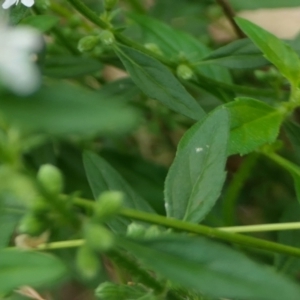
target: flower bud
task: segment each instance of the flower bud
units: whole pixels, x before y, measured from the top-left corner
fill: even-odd
[[[78,43],[78,45],[77,47],[80,52],[87,52],[92,50],[96,47],[100,40],[98,36],[87,36],[82,38],[81,38]]]
[[[76,266],[77,268],[83,276],[83,277],[87,279],[91,279],[95,277],[100,269],[101,265],[99,259],[95,253],[94,251],[93,251],[88,247],[84,245],[78,249],[76,256]]]
[[[118,0],[104,0],[104,4],[105,10],[109,11],[113,9],[117,4],[118,2]]]
[[[107,46],[111,45],[115,42],[115,38],[113,33],[111,31],[107,30],[102,30],[100,34],[99,33],[99,37],[102,43]]]
[[[176,72],[177,76],[182,79],[184,80],[188,80],[192,78],[194,74],[192,69],[188,66],[184,64],[181,64],[177,67]]]
[[[144,237],[146,233],[146,228],[142,225],[134,222],[128,225],[126,234],[129,237],[135,238],[139,238]]]
[[[162,233],[158,226],[157,225],[153,225],[151,226],[147,229],[145,234],[145,238],[152,238],[160,236]]]
[[[105,222],[114,216],[121,210],[123,199],[123,195],[121,192],[113,191],[106,191],[100,195],[95,204],[95,208],[94,213],[95,219],[100,222]]]
[[[48,164],[44,164],[46,165],[41,166],[38,172],[37,177],[38,180],[41,184],[46,190],[48,192],[52,194],[58,194],[62,192],[63,186],[63,177],[60,170],[56,167],[52,165]]]
[[[147,43],[143,46],[147,49],[151,51],[156,54],[163,55],[162,51],[161,50],[157,44],[153,43]]]
[[[108,230],[103,226],[96,224],[92,223],[88,223],[85,227],[85,237],[87,246],[88,246],[94,250],[97,251],[103,252],[107,251],[113,247],[114,243],[114,237],[110,231]]]
[[[25,233],[31,236],[38,236],[42,234],[47,228],[47,227],[46,223],[41,220],[31,213],[29,213],[23,217],[20,223],[18,230],[21,233]]]

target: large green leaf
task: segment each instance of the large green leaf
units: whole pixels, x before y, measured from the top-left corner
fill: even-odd
[[[196,101],[184,88],[167,67],[166,67],[157,60],[134,49],[125,46],[116,47],[117,54],[123,63],[130,75],[132,79],[141,90],[149,97],[158,100],[168,107],[177,112],[193,119],[198,120],[206,114]]]
[[[150,212],[154,212],[150,205],[131,188],[123,178],[119,175],[117,171],[112,168],[104,159],[97,155],[91,152],[85,152],[83,158],[87,177],[95,199],[103,192],[108,190],[115,191],[120,191],[124,193],[125,197],[124,202],[124,206],[128,208],[133,208],[138,210]],[[118,232],[125,232],[128,225],[131,221],[121,217],[113,220],[109,222],[109,226],[114,230]]]
[[[131,240],[123,238],[119,240],[119,245],[132,253],[139,259],[149,268],[170,280],[187,288],[209,295],[224,298],[236,299],[265,300],[300,299],[300,288],[294,283],[274,272],[253,262],[243,255],[227,247],[204,238],[175,235],[161,237],[139,241]]]
[[[238,98],[233,102],[226,104],[226,107],[230,114],[230,139],[228,152],[230,155],[239,153],[239,154],[243,155],[253,151],[264,144],[274,142],[278,135],[280,126],[283,119],[282,112],[260,101],[249,98]]]
[[[110,133],[122,131],[132,127],[137,122],[137,118],[136,112],[126,106],[119,101],[113,98],[99,97],[97,93],[82,89],[74,86],[64,84],[60,84],[49,87],[44,87],[37,93],[28,97],[21,99],[11,94],[0,97],[1,114],[12,123],[20,127],[25,130],[31,130],[44,132],[61,135],[73,133],[76,134],[93,134],[96,132],[105,133],[110,132]]]
[[[192,64],[200,60],[211,52],[209,48],[191,35],[177,30],[162,22],[144,15],[130,14],[130,16],[141,28],[145,43],[153,43],[157,45],[166,56],[172,58],[176,61],[180,61],[183,57]],[[208,66],[200,65],[195,68],[202,74],[213,79],[224,82],[231,83],[231,79],[230,74],[227,69],[217,66]]]
[[[263,56],[260,50],[248,39],[240,39],[242,40],[237,40],[217,49],[202,59],[199,63],[199,65],[213,64],[217,64],[229,68],[236,69],[255,68],[269,64]]]
[[[101,70],[102,64],[98,61],[94,59],[88,57],[68,56],[51,56],[46,59],[44,67],[43,72],[46,76],[58,78],[68,78],[80,76],[92,73]]]
[[[165,184],[165,198],[167,214],[168,216],[192,222],[198,222],[202,220],[215,203],[220,194],[225,178],[225,171],[224,171],[227,155],[227,143],[229,132],[229,122],[227,113],[225,108],[215,110],[204,119],[195,124],[191,129],[186,132],[179,144],[176,156],[167,176]]]
[[[56,283],[60,282],[66,275],[67,271],[63,263],[58,258],[43,253],[15,250],[0,250],[0,294],[6,294],[19,287],[27,285],[36,288],[46,286],[52,286]]]
[[[272,34],[268,32],[260,27],[247,20],[239,18],[236,18],[236,21],[239,26],[257,46],[263,52],[265,57],[276,66],[281,73],[294,85],[299,84],[300,76],[300,60],[296,52],[288,45]]]

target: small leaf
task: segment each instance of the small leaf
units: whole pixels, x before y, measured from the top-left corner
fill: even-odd
[[[248,153],[267,143],[271,143],[275,141],[278,135],[280,126],[283,119],[283,113],[280,111],[260,101],[249,98],[238,98],[234,101],[225,105],[230,114],[230,137],[228,153],[230,155],[239,153],[239,154],[243,155]]]
[[[57,56],[53,57],[48,57],[45,62],[45,67],[44,65],[43,73],[47,76],[57,78],[70,78],[84,75],[99,71],[101,70],[102,64],[98,61],[91,58],[74,56]]]
[[[42,32],[46,32],[53,28],[59,21],[59,18],[55,16],[51,15],[32,15],[34,16],[29,16],[22,20],[21,24],[28,25],[37,29]]]
[[[233,250],[226,246],[216,243],[204,238],[179,235],[170,235],[161,237],[139,241],[123,238],[119,238],[119,246],[134,254],[143,263],[153,271],[157,272],[175,283],[207,295],[223,298],[252,300],[257,299],[269,300],[298,299],[300,296],[300,289],[295,283],[269,269],[256,264],[240,253]]]
[[[298,85],[300,78],[300,60],[296,52],[288,45],[272,34],[258,26],[247,20],[239,18],[236,18],[236,21],[239,26],[257,46],[263,52],[265,57],[278,68],[278,70],[294,85]]]
[[[132,79],[141,90],[150,98],[158,100],[168,107],[177,112],[193,119],[198,120],[205,115],[204,111],[196,101],[185,89],[181,84],[169,70],[169,69],[155,59],[131,48],[123,46],[116,49],[117,54],[123,63],[126,69],[130,74]]]
[[[213,206],[220,194],[225,178],[225,174],[224,170],[227,156],[227,143],[229,132],[229,122],[226,110],[222,108],[216,110],[205,118],[197,123],[189,130],[185,134],[179,144],[176,156],[167,176],[165,184],[165,198],[167,214],[168,216],[192,222],[200,222]]]
[[[132,189],[120,175],[102,158],[91,152],[86,152],[83,157],[86,174],[95,199],[97,199],[102,192],[109,191],[119,191],[124,193],[124,207],[137,209],[138,210],[150,212],[154,212],[150,205]],[[127,227],[131,221],[123,218],[118,217],[108,222],[109,226],[114,230],[118,232],[126,232]]]
[[[211,53],[200,61],[199,65],[213,64],[217,64],[228,68],[237,69],[255,68],[267,65],[268,63],[266,59],[263,56],[260,50],[248,39],[242,39],[231,42],[231,43],[219,48]]]
[[[6,294],[19,287],[27,285],[36,288],[46,286],[52,286],[56,283],[61,281],[66,276],[66,269],[63,263],[56,257],[46,254],[35,252],[28,252],[16,250],[0,250],[0,294]]]

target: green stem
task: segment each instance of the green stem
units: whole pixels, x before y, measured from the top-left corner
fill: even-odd
[[[263,154],[275,162],[282,167],[288,171],[293,175],[300,177],[300,167],[277,154],[273,152],[262,152]]]
[[[223,201],[223,220],[226,225],[231,225],[235,224],[235,214],[238,197],[244,184],[246,180],[249,176],[256,162],[258,157],[258,153],[254,153],[247,156],[243,162],[241,166],[234,176],[225,194]]]
[[[238,226],[222,227],[218,227],[218,229],[223,231],[236,233],[257,232],[275,231],[294,230],[299,230],[300,228],[300,222],[290,222],[286,223],[278,223],[270,224],[252,225]]]
[[[190,223],[183,221],[158,215],[131,209],[122,209],[120,213],[121,216],[131,219],[150,223],[163,226],[170,228],[195,234],[203,235],[208,237],[226,241],[249,247],[254,247],[273,252],[280,253],[288,254],[289,255],[300,256],[300,249],[271,242],[251,237],[246,236],[231,232],[230,233],[227,227],[224,231],[217,228],[212,228],[207,226]],[[74,198],[74,203],[90,210],[95,204],[91,201],[87,200],[78,198]],[[270,226],[268,225],[260,225],[259,231],[262,231],[262,226]]]

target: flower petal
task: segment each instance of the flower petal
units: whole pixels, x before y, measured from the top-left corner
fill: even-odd
[[[7,0],[2,4],[2,8],[4,9],[8,9],[9,8],[17,2],[17,0]]]
[[[34,4],[34,0],[21,0],[21,2],[24,6],[29,7],[33,6]]]

